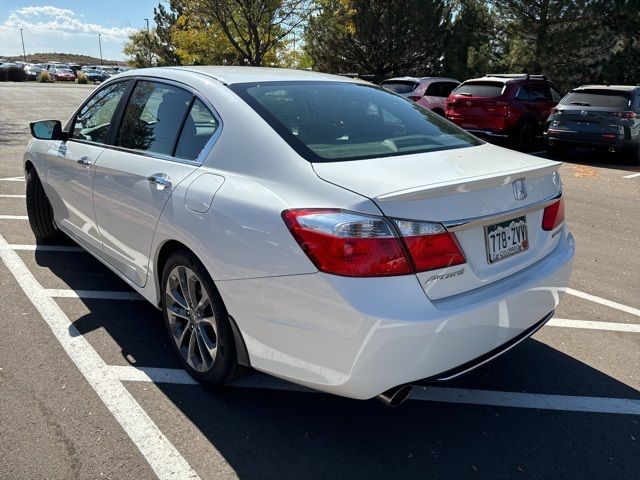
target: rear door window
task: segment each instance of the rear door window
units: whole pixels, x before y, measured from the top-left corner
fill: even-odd
[[[453,94],[476,97],[496,97],[501,95],[505,84],[501,82],[481,81],[477,81],[475,82],[468,82],[461,85],[453,91]]]
[[[573,106],[585,106],[605,108],[620,109],[628,108],[630,104],[631,96],[629,92],[610,90],[605,90],[590,89],[570,92],[561,102],[562,105]]]
[[[453,89],[458,85],[450,82],[436,82],[429,85],[426,91],[425,95],[429,96],[442,97],[448,97],[451,93]]]
[[[388,81],[381,84],[382,87],[399,94],[404,94],[412,92],[416,88],[418,84],[416,82],[408,81]]]
[[[125,148],[168,155],[172,155],[180,129],[192,99],[192,94],[180,88],[168,84],[146,81],[139,81],[134,89],[124,112],[116,144]]]
[[[191,160],[195,160],[211,137],[215,134],[219,127],[219,122],[202,101],[196,98],[185,120],[175,152],[175,156],[181,158]]]

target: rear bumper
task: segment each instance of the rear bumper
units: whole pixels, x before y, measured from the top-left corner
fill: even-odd
[[[243,334],[252,366],[259,370],[318,390],[358,399],[370,398],[394,386],[427,378],[448,378],[460,368],[464,371],[487,361],[525,339],[541,326],[558,304],[569,281],[575,242],[564,226],[559,244],[547,257],[517,274],[470,292],[435,301],[427,299],[415,276],[379,278],[346,278],[321,273],[275,278],[216,282],[227,307]]]
[[[621,134],[614,137],[606,138],[599,134],[587,133],[564,130],[559,130],[549,129],[542,134],[548,144],[552,145],[554,144],[569,147],[611,148],[618,150],[640,145],[640,142],[635,142],[626,136]]]

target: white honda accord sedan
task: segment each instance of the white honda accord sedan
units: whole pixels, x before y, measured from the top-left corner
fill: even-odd
[[[366,82],[313,72],[243,67],[175,67],[125,72],[105,82],[81,105],[65,126],[53,119],[31,123],[33,137],[24,157],[29,221],[38,242],[54,241],[63,233],[95,256],[163,312],[167,331],[186,370],[201,383],[217,385],[230,381],[247,366],[315,389],[357,399],[380,398],[395,405],[407,396],[412,381],[450,379],[489,361],[534,333],[551,317],[569,281],[575,242],[565,223],[559,163],[489,145],[414,103]]]

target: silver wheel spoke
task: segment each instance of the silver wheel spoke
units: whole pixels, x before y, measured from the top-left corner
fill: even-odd
[[[213,363],[214,357],[212,357],[205,343],[203,332],[201,331],[199,327],[196,327],[195,333],[199,352],[202,362],[202,363],[207,369],[210,368]]]
[[[187,363],[193,368],[200,371],[199,365],[194,362],[196,353],[195,354],[196,340],[194,332],[190,330],[191,335],[190,335],[186,359]]]
[[[169,285],[167,289],[167,294],[170,296],[173,301],[181,307],[186,310],[188,307],[187,302],[183,296],[179,293],[178,289],[171,289]]]
[[[204,289],[202,289],[202,296],[195,309],[198,314],[203,315],[205,310],[210,304],[210,300]]]
[[[177,267],[177,276],[181,294],[187,304],[189,300],[189,286],[187,278],[187,268],[183,266]]]
[[[187,321],[191,321],[189,316],[186,312],[186,309],[180,306],[172,305],[171,306],[167,306],[167,308],[170,314],[176,317],[178,317]]]

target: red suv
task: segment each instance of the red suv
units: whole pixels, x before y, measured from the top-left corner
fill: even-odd
[[[467,80],[455,89],[447,99],[446,118],[476,135],[497,139],[506,139],[517,149],[525,151],[532,147],[537,137],[540,136],[551,110],[562,98],[559,88],[542,75],[504,75],[493,74],[477,79]]]

